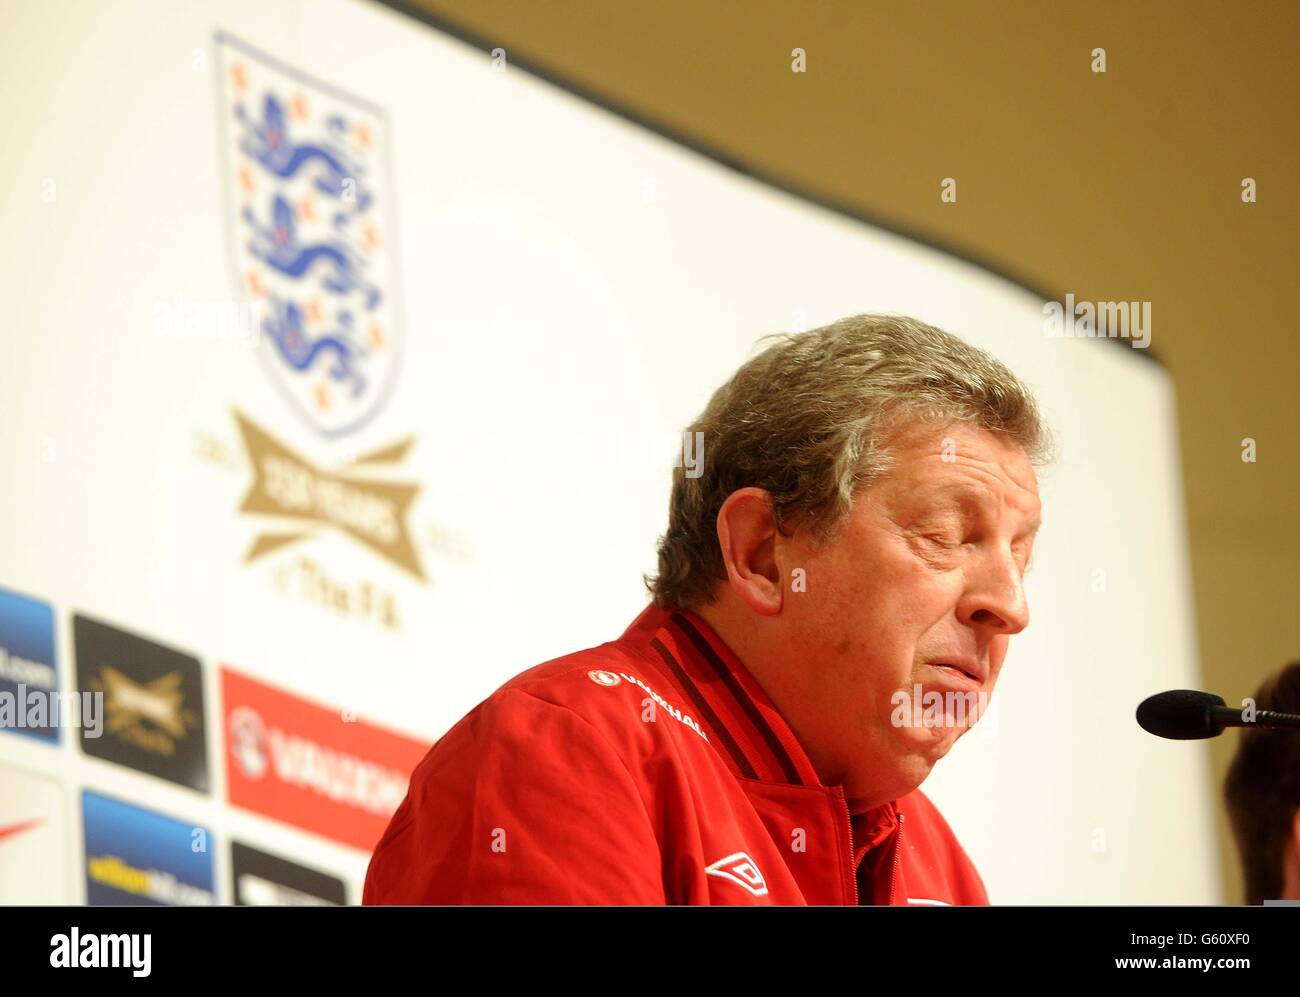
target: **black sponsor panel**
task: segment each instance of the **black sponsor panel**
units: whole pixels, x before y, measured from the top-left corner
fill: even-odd
[[[112,762],[203,792],[209,792],[204,700],[200,663],[196,657],[78,614],[73,619],[77,689],[103,695],[103,731],[98,738],[82,727],[79,744],[86,754]]]
[[[323,872],[305,867],[232,840],[231,855],[232,895],[237,906],[313,906],[346,904],[346,886],[342,880]]]

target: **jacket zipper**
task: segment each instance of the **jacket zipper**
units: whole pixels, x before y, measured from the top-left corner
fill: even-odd
[[[854,906],[858,905],[860,901],[854,858],[855,847],[853,840],[851,817],[846,801],[839,791],[836,796],[844,815],[849,844],[848,855],[849,880],[851,885]],[[891,868],[891,878],[888,905],[894,905],[897,888],[897,875],[900,862],[905,815],[901,812],[896,812],[898,826]]]
[[[852,901],[854,906],[859,905],[859,894],[857,882],[856,871],[854,864],[854,847],[851,820],[848,806],[841,790],[836,789],[835,796],[844,814],[844,822],[848,837],[848,876],[852,892]]]
[[[891,872],[891,879],[889,904],[893,906],[895,899],[897,874],[900,858],[904,820],[904,814],[898,811],[897,815],[898,828]]]

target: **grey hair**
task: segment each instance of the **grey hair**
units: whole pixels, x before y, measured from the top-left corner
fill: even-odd
[[[778,530],[796,522],[807,525],[818,542],[829,542],[848,517],[856,494],[895,466],[888,447],[916,424],[961,422],[1010,437],[1035,465],[1050,461],[1052,442],[1030,389],[990,354],[928,324],[903,316],[862,314],[807,332],[766,336],[758,342],[774,341],[738,369],[686,431],[703,434],[702,473],[688,478],[684,461],[673,472],[668,528],[658,543],[658,574],[643,578],[656,606],[688,608],[713,602],[715,583],[727,578],[715,529],[722,502],[735,490],[753,485],[770,495]]]

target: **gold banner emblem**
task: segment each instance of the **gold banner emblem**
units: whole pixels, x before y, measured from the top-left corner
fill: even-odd
[[[417,578],[426,579],[405,522],[406,512],[419,490],[419,485],[381,481],[320,470],[266,433],[236,409],[234,413],[254,472],[254,480],[239,510],[243,512],[280,516],[301,520],[306,527],[286,532],[270,532],[256,537],[245,557],[246,563],[286,545],[310,537],[319,526],[331,526],[342,531]],[[403,457],[412,440],[408,439],[358,459],[357,463],[390,463]]]

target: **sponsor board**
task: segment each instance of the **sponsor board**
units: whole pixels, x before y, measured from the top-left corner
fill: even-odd
[[[62,786],[50,778],[8,766],[0,766],[0,905],[63,905],[79,903],[72,874],[72,855],[67,818],[67,803]]]
[[[241,906],[326,906],[346,904],[346,886],[342,879],[270,854],[236,841],[231,842],[231,879],[234,904]]]
[[[88,905],[208,906],[216,903],[212,855],[213,837],[206,827],[186,823],[87,790],[82,793],[84,833],[84,865]]]
[[[203,792],[210,790],[204,716],[204,699],[200,663],[196,657],[79,614],[73,620],[77,684],[79,691],[103,694],[103,734],[95,738],[83,727],[80,744],[85,754],[121,765]]]
[[[60,726],[50,707],[58,694],[58,677],[55,654],[54,614],[49,604],[0,588],[0,729],[52,743],[58,743]]]
[[[220,671],[226,744],[225,763],[230,803],[366,852],[372,850],[406,793],[410,773],[428,751],[429,745],[355,718],[345,710],[331,710],[224,667]]]

